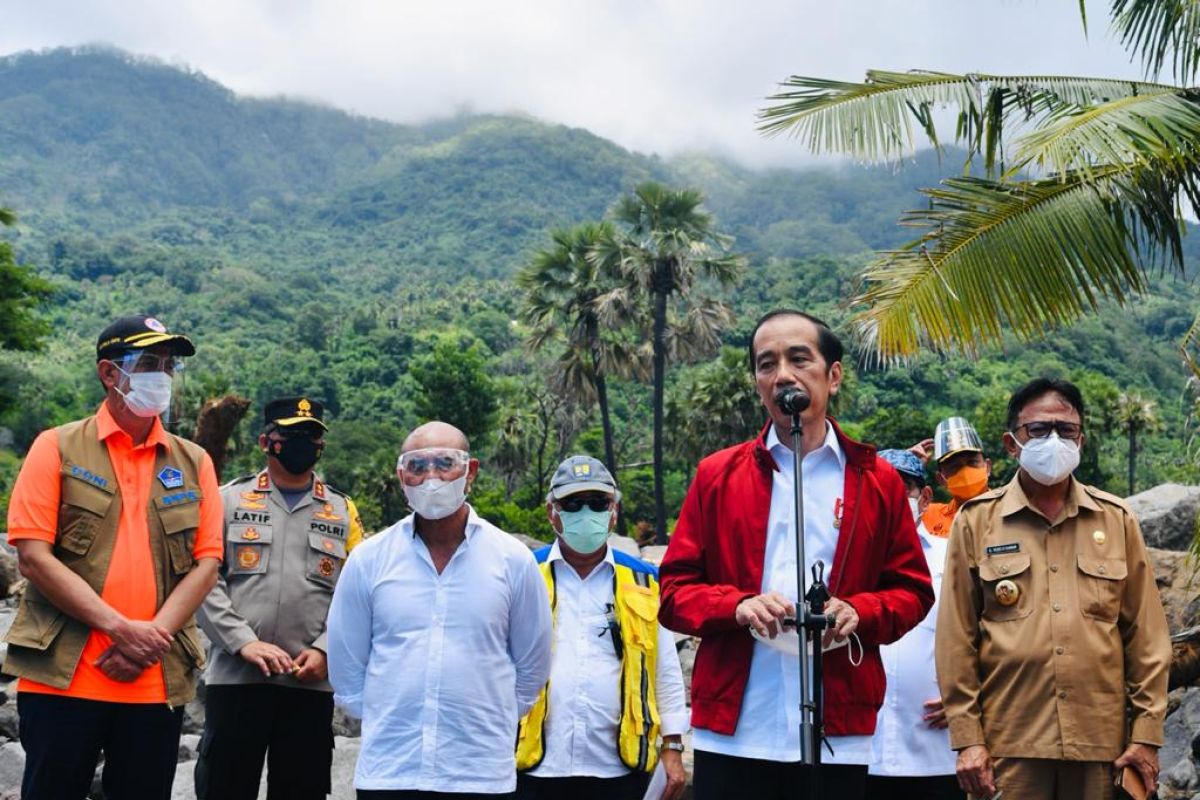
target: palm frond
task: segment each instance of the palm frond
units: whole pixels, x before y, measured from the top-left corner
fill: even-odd
[[[1170,63],[1173,76],[1182,83],[1190,83],[1200,70],[1200,0],[1114,0],[1112,8],[1112,24],[1123,45],[1141,58],[1144,71],[1147,76],[1158,75],[1166,64]]]
[[[1012,125],[1033,122],[1061,108],[1087,106],[1125,96],[1176,87],[1142,82],[1067,76],[1003,76],[983,74],[963,75],[928,71],[896,72],[871,70],[863,83],[842,82],[794,75],[783,84],[784,90],[767,99],[775,102],[759,112],[760,130],[769,136],[788,132],[801,140],[814,153],[842,153],[864,161],[894,161],[916,152],[918,131],[937,148],[943,143],[934,121],[934,112],[942,107],[957,110],[954,140],[968,148],[969,157],[982,152],[989,172],[999,162],[1002,133]]]
[[[1133,94],[1091,106],[1067,109],[1048,118],[1045,125],[1021,138],[1015,148],[1010,175],[1032,164],[1048,172],[1061,173],[1079,171],[1087,175],[1096,164],[1128,164],[1141,166],[1169,164],[1186,169],[1200,165],[1200,151],[1194,144],[1200,140],[1200,105],[1177,89],[1160,89],[1144,94]]]
[[[1142,288],[1144,273],[1133,255],[1131,226],[1138,222],[1127,217],[1117,197],[1119,191],[1136,191],[1125,184],[1129,176],[1116,167],[1094,170],[1088,181],[1079,174],[1007,185],[975,178],[950,179],[939,188],[925,190],[933,207],[906,215],[905,223],[928,228],[930,232],[900,249],[886,254],[865,272],[866,291],[856,299],[867,307],[854,319],[865,350],[879,360],[890,361],[915,355],[924,337],[935,349],[957,344],[975,350],[982,342],[999,340],[1004,323],[1024,339],[1074,319],[1105,297],[1123,299],[1128,291]]]
[[[1198,313],[1179,344],[1185,362],[1197,380],[1200,381],[1200,365],[1197,358],[1197,351],[1200,351],[1200,313]]]

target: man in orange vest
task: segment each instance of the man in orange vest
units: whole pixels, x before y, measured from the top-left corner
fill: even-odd
[[[8,515],[8,539],[18,550],[19,570],[29,582],[8,636],[4,672],[19,676],[20,739],[27,757],[20,796],[28,800],[83,800],[88,795],[99,756],[104,752],[103,788],[109,800],[170,800],[184,706],[195,694],[195,674],[205,660],[193,614],[214,584],[222,554],[222,507],[212,461],[201,447],[167,432],[158,417],[170,407],[173,375],[195,350],[191,342],[152,317],[131,314],[110,324],[96,342],[97,374],[107,396],[93,416],[42,432],[30,448],[12,492]]]
[[[923,441],[910,449],[924,461],[929,458],[929,446],[933,447],[933,457],[937,466],[935,476],[938,483],[947,489],[953,499],[948,503],[930,503],[920,519],[932,535],[947,538],[954,518],[961,504],[987,491],[991,462],[984,456],[980,437],[972,425],[963,417],[951,417],[938,423],[933,439]]]

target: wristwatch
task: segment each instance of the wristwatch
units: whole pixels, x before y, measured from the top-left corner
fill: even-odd
[[[683,743],[679,742],[664,742],[662,746],[662,750],[673,750],[681,753],[685,751],[685,747]]]

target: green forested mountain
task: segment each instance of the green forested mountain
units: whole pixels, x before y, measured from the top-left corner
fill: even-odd
[[[0,493],[38,429],[82,414],[100,399],[88,354],[100,327],[115,314],[144,310],[195,336],[200,350],[187,373],[188,414],[207,396],[234,390],[260,403],[273,394],[299,390],[326,399],[336,422],[325,468],[332,481],[357,495],[370,524],[394,519],[402,507],[390,477],[402,432],[419,420],[442,376],[476,368],[496,405],[479,412],[488,479],[476,501],[505,524],[539,533],[539,480],[560,449],[600,451],[598,419],[588,406],[547,402],[551,354],[530,354],[520,346],[526,331],[516,320],[523,299],[511,278],[555,228],[601,218],[619,197],[645,178],[696,188],[750,265],[745,279],[728,297],[738,317],[723,339],[730,350],[704,363],[674,366],[669,374],[670,500],[678,505],[697,454],[723,446],[756,416],[739,352],[758,313],[777,305],[799,306],[842,323],[855,272],[878,249],[909,238],[895,220],[919,198],[912,190],[958,170],[961,158],[923,153],[899,172],[848,167],[755,171],[701,153],[669,160],[633,153],[585,131],[516,116],[465,116],[421,126],[401,126],[289,100],[241,98],[201,74],[110,50],[87,48],[0,58],[0,206],[15,210],[19,224],[4,232],[18,255],[61,290],[46,314],[54,329],[40,355],[0,353]],[[1189,280],[1159,276],[1154,293],[1124,311],[1110,308],[1039,345],[1010,344],[977,360],[930,355],[905,370],[855,369],[838,412],[856,432],[885,446],[907,445],[947,413],[974,415],[990,440],[998,440],[1004,399],[1014,386],[1039,371],[1076,376],[1097,409],[1087,477],[1123,492],[1126,443],[1113,410],[1118,392],[1137,390],[1157,401],[1164,426],[1141,442],[1138,483],[1199,479],[1190,447],[1193,403],[1174,346],[1194,314],[1198,287]],[[644,384],[617,380],[612,393],[620,462],[637,465],[649,459],[649,389]],[[621,474],[632,520],[645,519],[650,507],[648,470],[633,466]],[[254,424],[242,424],[232,468],[252,468]],[[1198,238],[1187,239],[1194,265]]]

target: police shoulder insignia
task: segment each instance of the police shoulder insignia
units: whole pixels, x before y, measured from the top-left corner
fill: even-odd
[[[270,485],[268,473],[264,471],[257,476],[256,488],[261,491],[269,491]]]
[[[170,489],[182,487],[184,483],[182,472],[174,467],[166,466],[158,473],[157,478],[164,488]]]
[[[315,480],[313,493],[315,498],[320,500],[324,500],[326,496],[326,486],[321,480]]]

